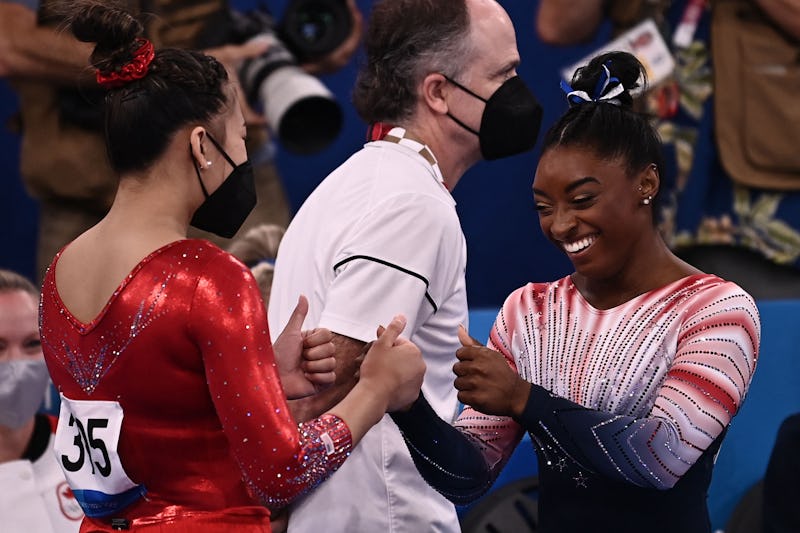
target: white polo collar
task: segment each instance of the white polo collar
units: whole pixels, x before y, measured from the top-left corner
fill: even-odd
[[[406,132],[405,128],[399,127],[393,127],[381,140],[392,143],[398,144],[409,148],[421,156],[429,165],[433,172],[434,177],[443,189],[449,194],[450,192],[447,188],[436,158],[428,146],[406,136]]]

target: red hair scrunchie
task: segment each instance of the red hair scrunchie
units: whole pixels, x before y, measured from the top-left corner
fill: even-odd
[[[153,44],[148,39],[142,38],[137,38],[136,42],[141,43],[139,48],[135,51],[131,60],[116,71],[105,73],[98,69],[96,72],[96,82],[102,87],[109,89],[120,87],[131,81],[145,77],[148,71],[150,64],[154,58],[155,53]]]

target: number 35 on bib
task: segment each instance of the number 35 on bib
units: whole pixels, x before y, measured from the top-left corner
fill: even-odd
[[[117,401],[97,401],[71,400],[62,394],[60,411],[54,446],[56,457],[75,496],[88,517],[104,517],[118,512],[143,496],[146,491],[145,486],[134,483],[128,476],[122,466],[118,453],[118,446],[123,416],[122,406]]]

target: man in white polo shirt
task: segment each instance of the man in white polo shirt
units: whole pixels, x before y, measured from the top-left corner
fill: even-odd
[[[541,107],[516,74],[519,57],[511,19],[495,0],[387,0],[375,2],[365,38],[367,62],[359,74],[353,100],[363,119],[373,126],[373,140],[329,175],[310,196],[291,222],[278,251],[269,312],[270,330],[281,331],[301,293],[307,295],[311,304],[305,327],[325,327],[334,332],[337,351],[337,385],[293,407],[297,419],[310,419],[344,395],[355,382],[355,373],[364,344],[376,338],[376,327],[402,312],[408,320],[405,332],[422,350],[427,366],[423,391],[430,404],[443,419],[454,419],[459,408],[451,370],[458,347],[457,327],[468,322],[465,281],[466,245],[451,192],[465,171],[481,159],[496,159],[533,148],[541,119]],[[368,433],[342,469],[289,511],[289,533],[324,531],[355,533],[452,532],[460,530],[454,506],[428,486],[419,475],[397,428],[388,416]]]

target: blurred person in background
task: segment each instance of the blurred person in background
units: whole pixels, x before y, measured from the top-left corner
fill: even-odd
[[[238,239],[232,242],[228,249],[230,253],[250,268],[261,290],[265,305],[269,304],[272,283],[274,275],[274,264],[280,242],[285,232],[285,228],[274,224],[263,224],[252,228],[246,232]]]
[[[39,236],[37,246],[37,277],[41,280],[56,251],[100,220],[111,206],[118,180],[108,162],[102,136],[101,98],[103,93],[97,88],[93,72],[86,68],[91,47],[58,28],[62,21],[48,0],[0,0],[0,77],[7,78],[19,96],[21,140],[20,172],[27,190],[39,203]],[[157,47],[197,48],[202,34],[221,20],[226,20],[231,8],[227,0],[208,0],[144,2],[138,1],[124,2],[125,8],[137,14],[145,27],[145,34]],[[264,223],[288,225],[290,214],[284,190],[270,153],[274,151],[265,117],[240,98],[248,126],[248,149],[252,153],[259,201],[242,230]],[[339,69],[348,62],[359,45],[362,31],[362,17],[353,0],[346,1],[352,20],[348,37],[332,52],[303,66],[308,72],[323,73]],[[237,73],[244,62],[268,53],[270,46],[264,42],[250,41],[242,43],[226,43],[204,50],[225,65],[240,90]],[[232,241],[228,238],[193,230],[192,236],[206,238],[224,247]]]
[[[40,343],[38,318],[39,292],[31,282],[15,272],[0,269],[0,490],[0,515],[4,532],[69,533],[78,531],[83,513],[64,477],[53,450],[56,418],[38,412],[49,386],[49,378]]]

